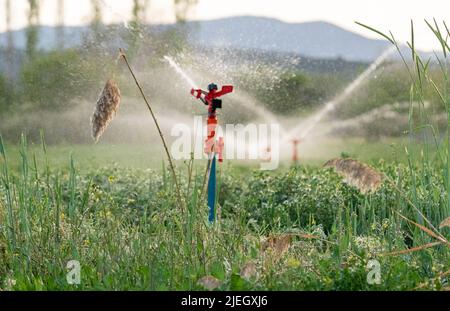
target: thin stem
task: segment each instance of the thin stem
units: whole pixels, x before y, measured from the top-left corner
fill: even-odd
[[[168,158],[170,168],[175,185],[177,193],[178,198],[183,208],[184,208],[184,201],[183,201],[180,188],[176,174],[175,168],[165,140],[162,132],[158,122],[154,113],[146,97],[144,92],[133,71],[128,61],[125,53],[123,49],[119,49],[120,55],[125,62],[143,98],[157,128],[159,135],[161,139],[166,153]]]
[[[203,198],[206,192],[208,176],[208,173],[210,170],[212,159],[213,158],[209,158],[207,164],[203,180],[203,184],[201,190],[201,196],[199,197]]]

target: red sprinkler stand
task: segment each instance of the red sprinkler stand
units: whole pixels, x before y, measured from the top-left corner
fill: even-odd
[[[271,151],[271,147],[269,145],[265,150],[264,161],[270,162],[272,159]]]
[[[218,140],[218,142],[216,148],[216,152],[218,156],[218,160],[221,164],[223,161],[223,157],[224,141],[223,137],[220,137]]]
[[[297,147],[301,142],[302,141],[298,139],[294,139],[292,140],[293,146],[293,150],[292,161],[295,163],[299,162],[298,161],[298,147]]]
[[[212,82],[208,87],[208,92],[204,91],[200,89],[191,89],[191,94],[198,99],[202,100],[203,104],[208,105],[207,133],[207,137],[205,141],[204,152],[209,155],[213,153],[219,154],[218,155],[219,162],[223,162],[223,153],[224,143],[223,138],[219,138],[217,145],[215,142],[216,130],[218,122],[216,114],[216,110],[222,108],[222,100],[218,98],[227,94],[233,92],[233,86],[229,85],[224,85],[219,92],[217,85]]]
[[[208,92],[198,89],[192,89],[191,94],[208,106],[207,133],[207,137],[205,143],[204,151],[209,157],[210,164],[208,184],[208,199],[207,201],[209,209],[209,214],[208,218],[210,223],[214,222],[216,217],[215,208],[217,187],[216,186],[216,158],[218,158],[219,163],[223,162],[223,155],[224,141],[222,137],[219,138],[217,143],[215,142],[216,130],[218,122],[216,114],[216,110],[222,108],[222,101],[218,98],[233,91],[233,86],[223,86],[221,91],[218,91],[217,84],[211,83],[208,87]]]

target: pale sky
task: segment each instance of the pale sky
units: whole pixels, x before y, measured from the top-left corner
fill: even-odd
[[[383,31],[391,30],[399,41],[404,42],[410,39],[410,20],[413,19],[415,23],[415,30],[416,44],[420,49],[428,51],[439,48],[439,45],[425,24],[424,19],[430,20],[434,17],[439,21],[446,20],[450,28],[450,0],[318,0],[199,0],[197,7],[190,13],[190,19],[198,20],[211,19],[239,15],[248,15],[272,17],[288,22],[300,22],[321,20],[331,22],[349,30],[354,31],[369,37],[379,37],[354,24],[355,20],[375,27]],[[90,18],[90,0],[65,0],[65,25],[77,25],[89,23]],[[131,16],[132,0],[100,0],[104,8],[104,18],[106,23],[119,22],[126,22]],[[147,14],[147,20],[156,23],[165,23],[174,21],[173,7],[173,0],[149,0],[150,5]],[[12,25],[13,30],[26,26],[27,0],[11,0],[13,12]],[[56,25],[56,0],[40,0],[41,4],[40,17],[41,24],[48,25]],[[6,26],[5,17],[5,0],[0,0],[0,32],[4,31]]]

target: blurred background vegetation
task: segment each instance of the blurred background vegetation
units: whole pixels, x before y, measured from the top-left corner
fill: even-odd
[[[179,84],[168,66],[160,60],[165,54],[175,55],[197,54],[197,58],[223,55],[224,51],[203,51],[189,42],[184,25],[187,11],[197,3],[192,0],[174,0],[174,8],[178,22],[170,27],[158,28],[145,24],[144,15],[148,1],[133,0],[132,20],[125,25],[104,25],[102,21],[102,7],[97,0],[91,1],[91,19],[89,31],[85,32],[82,45],[76,48],[65,48],[63,1],[58,1],[59,23],[56,33],[58,45],[50,50],[39,49],[39,0],[29,0],[28,24],[25,50],[15,49],[12,38],[0,52],[5,64],[0,74],[0,130],[5,139],[16,140],[23,130],[36,139],[40,128],[44,128],[48,134],[50,142],[64,141],[78,143],[87,142],[89,138],[88,117],[107,77],[115,76],[118,81],[124,98],[130,98],[129,103],[136,96],[136,90],[129,80],[127,74],[116,65],[118,47],[125,47],[129,57],[145,80],[144,87],[161,111],[169,107],[178,111],[192,111],[186,92],[187,86]],[[209,70],[213,77],[225,82],[231,82],[257,102],[273,113],[283,117],[303,117],[338,94],[370,64],[362,62],[347,61],[343,59],[314,59],[301,56],[254,51],[226,51],[228,58],[231,54],[239,64],[220,73],[197,64],[195,59],[186,62],[186,67],[198,70]],[[372,120],[343,128],[336,133],[373,139],[404,135],[402,130],[407,129],[408,105],[410,97],[410,80],[403,66],[394,59],[385,64],[337,109],[333,113],[334,120],[350,120],[366,114],[373,115]],[[425,99],[429,105],[428,109],[438,116],[445,113],[430,85],[425,87]],[[244,112],[228,111],[225,121],[244,122],[252,118],[251,111]],[[10,1],[6,1],[7,25],[11,14]],[[379,115],[371,112],[388,105]],[[438,128],[447,126],[436,117]],[[294,58],[301,58],[301,62],[297,64],[290,63]],[[245,65],[249,59],[254,59],[250,69]],[[398,118],[393,122],[393,113],[397,113]],[[139,104],[130,103],[130,107],[138,107]],[[436,82],[443,83],[436,74]],[[68,125],[77,130],[70,132]],[[68,135],[64,135],[64,126]],[[434,70],[431,64],[430,73]]]

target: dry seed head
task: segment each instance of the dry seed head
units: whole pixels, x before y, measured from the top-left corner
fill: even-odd
[[[93,115],[91,119],[92,125],[92,136],[96,143],[99,138],[103,133],[116,114],[119,108],[121,97],[120,90],[117,84],[113,79],[109,79],[106,84],[97,102],[95,110]]]
[[[332,167],[340,174],[345,178],[345,182],[359,189],[361,193],[365,193],[374,192],[378,190],[382,183],[382,175],[374,169],[365,164],[353,159],[347,159],[338,158],[327,161],[324,165],[326,167]]]

